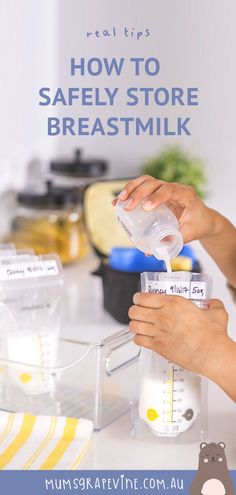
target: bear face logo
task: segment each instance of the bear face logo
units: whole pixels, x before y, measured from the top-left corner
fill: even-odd
[[[203,443],[200,446],[199,463],[202,467],[203,466],[208,463],[207,469],[209,469],[209,464],[213,470],[219,468],[215,466],[214,467],[214,463],[222,463],[220,467],[223,465],[227,468],[227,463],[225,453],[225,445],[222,441],[218,444],[212,443],[209,444]]]
[[[190,490],[190,495],[235,495],[235,493],[228,469],[225,453],[225,445],[223,442],[217,443],[208,443],[203,442],[200,446],[199,461],[198,471],[192,483]]]

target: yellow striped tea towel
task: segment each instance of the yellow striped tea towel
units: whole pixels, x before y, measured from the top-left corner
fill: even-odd
[[[64,469],[76,469],[80,461],[89,448],[91,441],[93,430],[93,424],[90,420],[50,416],[32,415],[25,413],[13,413],[4,411],[0,411],[0,469],[13,470],[41,470]]]

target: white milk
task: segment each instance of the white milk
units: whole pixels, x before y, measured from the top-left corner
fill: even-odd
[[[170,256],[168,251],[168,247],[167,243],[162,243],[162,246],[157,248],[156,251],[156,255],[154,252],[155,257],[164,261],[166,266],[167,273],[172,273],[171,263],[170,260]]]
[[[188,430],[194,423],[200,411],[201,389],[201,383],[199,377],[188,373],[181,377],[179,381],[174,381],[171,370],[172,366],[170,364],[170,373],[167,381],[162,373],[158,373],[158,376],[148,375],[143,378],[141,384],[139,400],[139,416],[149,427],[153,433],[159,436],[163,436],[174,437]]]
[[[7,336],[5,340],[7,360],[23,363],[21,366],[8,365],[8,375],[11,381],[26,393],[33,394],[45,393],[51,390],[54,378],[42,369],[35,369],[24,366],[24,363],[30,364],[35,366],[50,367],[55,366],[58,346],[58,332],[50,330],[50,332],[46,331],[31,333],[24,333],[17,335],[14,334]]]

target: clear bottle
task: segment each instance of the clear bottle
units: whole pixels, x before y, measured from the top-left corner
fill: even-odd
[[[179,229],[179,224],[174,214],[164,203],[154,210],[148,212],[143,209],[141,204],[132,211],[126,211],[125,208],[127,202],[118,201],[116,208],[116,217],[118,221],[127,233],[132,239],[137,248],[146,253],[154,255],[157,258],[167,261],[177,256],[183,247],[183,239]]]

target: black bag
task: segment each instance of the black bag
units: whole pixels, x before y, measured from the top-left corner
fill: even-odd
[[[128,311],[133,302],[133,295],[141,290],[140,279],[140,273],[123,272],[121,271],[115,270],[102,261],[97,271],[94,272],[94,275],[99,275],[102,279],[104,308],[119,322],[125,324],[129,323]]]
[[[133,304],[133,296],[135,292],[140,291],[140,273],[123,272],[111,268],[108,263],[108,257],[110,252],[113,247],[133,247],[133,244],[125,233],[116,222],[114,208],[110,202],[114,199],[124,187],[128,180],[122,180],[100,181],[92,184],[86,189],[84,199],[84,211],[85,223],[91,245],[100,259],[100,266],[94,273],[94,275],[100,276],[102,280],[104,309],[108,311],[117,321],[123,324],[128,324],[129,321],[128,314],[129,307]]]

